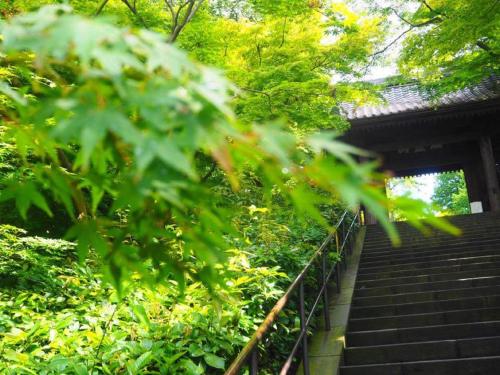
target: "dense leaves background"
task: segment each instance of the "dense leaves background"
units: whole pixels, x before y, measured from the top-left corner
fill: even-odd
[[[311,222],[301,223],[288,216],[277,216],[264,209],[250,207],[240,215],[237,225],[246,237],[245,243],[229,251],[227,264],[217,270],[226,281],[215,296],[196,282],[189,282],[181,296],[175,283],[162,284],[153,289],[143,288],[135,282],[128,284],[129,292],[124,299],[117,299],[116,290],[103,284],[99,271],[101,260],[92,252],[85,264],[79,264],[74,243],[37,237],[26,237],[24,231],[11,226],[0,226],[0,303],[3,307],[0,317],[0,325],[2,362],[0,368],[15,373],[49,374],[64,373],[76,374],[101,373],[177,373],[196,374],[211,373],[223,368],[245,343],[294,275],[298,273],[325,234],[325,230]],[[261,355],[263,368],[273,374],[299,326],[292,303],[276,323],[276,331],[264,342]],[[312,290],[318,281],[312,277],[306,286]],[[267,346],[272,338],[273,346]]]
[[[356,158],[372,156],[335,139],[348,126],[337,111],[340,100],[359,102],[373,99],[366,85],[331,84],[331,74],[359,77],[386,32],[382,16],[355,13],[343,3],[297,0],[291,1],[193,0],[139,1],[113,0],[97,2],[73,0],[54,7],[57,1],[10,0],[1,4],[0,43],[0,221],[28,229],[0,225],[0,372],[37,374],[152,373],[220,373],[248,339],[277,298],[302,267],[345,207],[353,208],[360,203],[371,209],[397,242],[397,235],[386,218],[388,209],[400,203],[410,221],[419,225],[428,208],[413,200],[387,201],[383,192],[384,176],[377,172],[377,162],[358,164]],[[299,325],[295,314],[287,309],[261,347],[263,370],[274,375]],[[446,224],[429,217],[428,223],[451,230]],[[307,282],[311,290],[317,283],[313,275]],[[72,242],[47,238],[64,236]]]

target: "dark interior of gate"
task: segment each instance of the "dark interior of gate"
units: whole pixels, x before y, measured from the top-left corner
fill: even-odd
[[[346,141],[376,153],[381,159],[382,169],[391,171],[396,176],[410,176],[449,171],[464,170],[469,200],[484,211],[500,211],[499,175],[500,151],[500,77],[490,77],[474,87],[463,89],[435,100],[416,84],[410,84],[390,86],[381,92],[382,101],[376,104],[360,107],[344,106],[343,110],[351,124],[351,129],[343,136]]]

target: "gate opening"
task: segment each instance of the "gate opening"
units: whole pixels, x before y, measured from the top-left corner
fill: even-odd
[[[391,178],[386,180],[386,194],[389,199],[404,196],[422,200],[432,205],[432,210],[435,216],[449,216],[467,214],[471,212],[467,189],[464,174],[462,170],[413,176]],[[390,219],[393,221],[402,221],[406,220],[403,213],[396,208],[389,212]]]

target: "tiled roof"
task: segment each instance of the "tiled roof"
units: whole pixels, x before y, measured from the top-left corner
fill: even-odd
[[[377,104],[358,106],[348,103],[342,104],[341,111],[348,120],[356,120],[360,119],[373,118],[400,113],[427,110],[442,107],[453,106],[461,104],[486,100],[500,97],[500,77],[496,76],[492,76],[473,87],[463,89],[446,95],[438,99],[432,100],[427,92],[423,91],[421,87],[416,83],[400,85],[388,86],[380,92],[383,102]]]

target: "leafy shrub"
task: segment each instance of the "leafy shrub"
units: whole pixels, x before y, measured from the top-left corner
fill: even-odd
[[[2,225],[0,231],[0,372],[40,374],[89,374],[93,371],[110,374],[123,373],[201,374],[206,373],[220,373],[243,346],[297,271],[307,260],[314,247],[314,241],[302,242],[304,251],[299,251],[301,243],[297,241],[295,250],[287,251],[285,244],[293,244],[296,238],[276,237],[271,243],[266,235],[253,235],[256,244],[247,244],[245,251],[234,249],[230,251],[228,264],[218,270],[227,281],[225,287],[211,292],[198,282],[192,281],[187,285],[183,295],[179,294],[177,285],[172,281],[156,286],[154,290],[131,283],[127,286],[130,292],[124,299],[118,300],[114,289],[103,284],[99,271],[100,260],[93,252],[84,264],[79,264],[74,244],[66,241],[25,236],[25,231],[12,226]],[[267,364],[269,374],[288,350],[298,325],[295,311],[285,310],[276,324],[276,330],[271,336],[273,344],[270,352],[263,353],[263,364]],[[251,207],[244,219],[249,221],[245,228],[255,225],[255,218],[268,223],[262,225],[285,225],[265,217],[271,213],[251,212]]]

